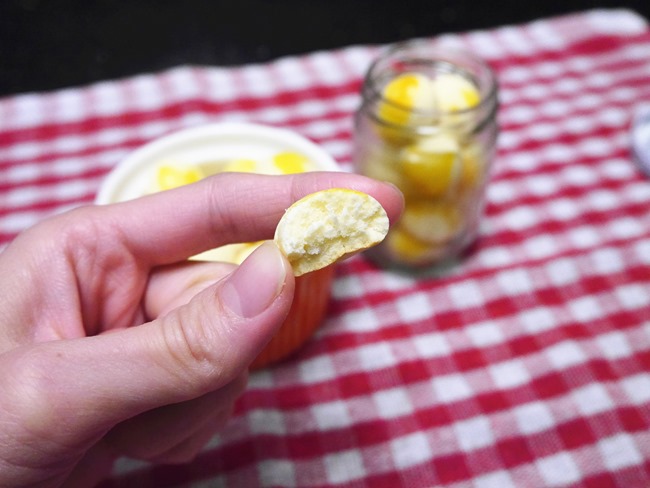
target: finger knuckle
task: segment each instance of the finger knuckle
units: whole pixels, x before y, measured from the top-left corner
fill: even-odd
[[[23,435],[36,439],[46,439],[51,436],[53,428],[60,429],[74,416],[71,406],[56,388],[50,373],[52,369],[44,359],[47,355],[37,351],[38,347],[14,351],[8,361],[3,364],[4,376],[8,381],[1,396],[2,409],[21,426]]]
[[[230,347],[227,337],[219,327],[215,327],[209,318],[210,314],[193,301],[189,304],[178,308],[172,313],[165,317],[162,329],[164,345],[171,360],[168,366],[172,370],[172,374],[182,376],[182,380],[193,383],[197,394],[204,393],[224,384],[229,380],[230,373],[227,358]]]

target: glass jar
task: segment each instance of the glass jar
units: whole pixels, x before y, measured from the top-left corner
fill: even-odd
[[[395,184],[405,195],[405,212],[381,244],[366,252],[369,257],[382,266],[411,269],[437,268],[455,261],[478,237],[486,186],[495,152],[498,129],[496,118],[498,102],[496,77],[491,68],[482,60],[467,52],[443,48],[423,41],[399,44],[386,51],[369,67],[362,89],[362,103],[355,116],[354,145],[354,166],[356,172]]]

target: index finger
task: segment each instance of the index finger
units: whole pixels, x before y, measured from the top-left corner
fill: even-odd
[[[306,195],[317,191],[336,187],[353,189],[367,193],[379,201],[386,211],[392,223],[397,219],[403,208],[403,196],[393,185],[354,174],[339,172],[310,172],[300,174],[277,176],[237,173],[221,173],[193,184],[129,201],[105,206],[102,210],[118,229],[127,246],[133,254],[155,265],[176,262],[203,251],[230,243],[255,241],[272,238],[276,226],[283,213],[292,203]]]

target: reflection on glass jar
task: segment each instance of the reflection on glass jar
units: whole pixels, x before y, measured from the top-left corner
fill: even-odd
[[[498,129],[496,119],[497,105],[497,83],[494,73],[484,61],[469,53],[437,47],[425,41],[395,45],[373,63],[367,72],[362,90],[362,103],[355,116],[355,171],[394,184],[404,192],[406,204],[403,216],[391,230],[384,243],[366,252],[375,262],[388,267],[431,268],[457,258],[477,237],[487,181],[495,150]]]

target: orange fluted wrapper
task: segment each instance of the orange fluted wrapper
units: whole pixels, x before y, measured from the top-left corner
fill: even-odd
[[[325,317],[331,293],[331,288],[334,277],[335,265],[330,265],[325,268],[297,277],[295,281],[295,292],[293,304],[285,321],[274,337],[251,365],[251,369],[259,369],[279,361],[290,355],[302,346],[313,334]]]

